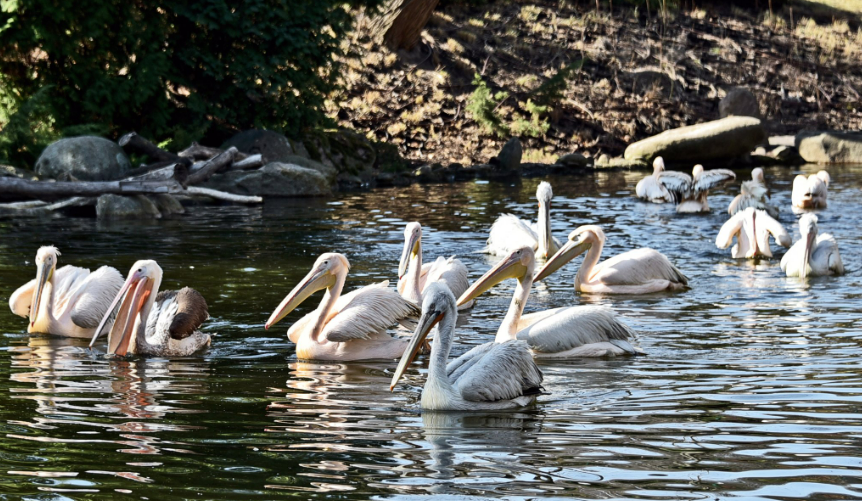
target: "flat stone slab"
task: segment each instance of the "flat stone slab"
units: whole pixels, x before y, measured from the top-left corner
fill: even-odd
[[[215,175],[204,183],[205,187],[236,194],[252,196],[295,197],[318,196],[326,196],[331,194],[330,184],[326,177],[317,170],[286,163],[272,162],[257,170],[245,171],[231,171]]]
[[[805,161],[810,163],[831,164],[862,163],[862,133],[855,133],[836,131],[821,131],[817,132],[802,132],[796,136],[796,146],[800,155]]]
[[[662,156],[668,163],[703,163],[740,157],[746,155],[765,140],[766,136],[760,120],[752,117],[732,116],[718,120],[669,130],[657,135],[629,145],[624,154],[626,160],[640,160],[650,163],[656,156]]]

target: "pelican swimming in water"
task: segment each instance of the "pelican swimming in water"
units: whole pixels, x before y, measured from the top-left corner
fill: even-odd
[[[609,308],[598,306],[580,306],[559,308],[522,315],[532,287],[535,259],[532,248],[525,246],[512,252],[479,279],[457,300],[462,304],[475,298],[506,279],[515,278],[518,282],[508,310],[496,334],[495,342],[500,343],[516,339],[525,341],[536,358],[600,357],[607,355],[624,355],[643,354],[641,350],[631,345],[629,339],[635,335],[634,331],[618,319],[617,315]]]
[[[524,245],[530,245],[540,258],[545,259],[556,252],[560,246],[560,242],[551,235],[550,220],[550,210],[553,193],[550,183],[541,182],[537,189],[536,196],[538,200],[538,222],[532,225],[511,214],[505,214],[497,218],[492,226],[486,247],[481,252],[501,256],[506,255]]]
[[[832,235],[824,233],[818,236],[818,217],[812,214],[804,214],[798,222],[802,239],[796,242],[785,254],[779,264],[788,277],[798,277],[803,278],[811,276],[843,275],[845,271],[838,249],[837,243]]]
[[[646,177],[639,181],[636,187],[636,193],[637,197],[656,203],[675,202],[674,197],[661,182],[660,178],[665,169],[663,158],[659,156],[654,159],[653,164],[654,171],[652,175]]]
[[[577,292],[616,294],[640,294],[671,290],[679,290],[687,287],[688,278],[670,262],[666,256],[650,248],[642,248],[628,251],[598,263],[606,240],[603,230],[597,225],[585,225],[574,230],[570,235],[567,244],[545,264],[533,280],[538,281],[543,279],[583,252],[588,251],[575,278],[574,285]]]
[[[807,177],[803,175],[797,175],[794,179],[792,191],[792,206],[798,208],[806,209],[825,208],[827,204],[828,186],[831,180],[830,176],[825,170],[821,170],[815,175],[811,175]]]
[[[465,265],[453,256],[449,258],[438,257],[436,261],[423,265],[421,240],[422,236],[422,228],[419,222],[412,222],[407,224],[404,231],[405,241],[398,271],[399,276],[398,291],[404,298],[417,304],[421,303],[421,294],[431,283],[438,282],[446,284],[456,296],[464,292],[469,286],[468,271]],[[465,305],[460,309],[472,307],[472,302]]]
[[[18,289],[11,295],[9,303],[13,313],[29,319],[28,332],[45,333],[70,337],[91,337],[113,298],[121,288],[123,280],[119,272],[112,267],[104,266],[91,273],[88,269],[67,265],[59,269],[56,269],[60,252],[55,246],[44,246],[37,250],[35,262],[37,269],[37,277]]]
[[[124,284],[105,314],[90,344],[91,348],[118,305],[116,318],[108,335],[108,354],[150,356],[189,356],[211,344],[211,335],[201,333],[198,328],[209,317],[207,304],[202,295],[193,289],[186,287],[177,291],[159,291],[163,276],[162,268],[154,260],[140,260],[133,265]]]
[[[718,248],[724,249],[731,245],[735,236],[737,242],[731,249],[733,258],[773,257],[769,242],[770,234],[778,244],[789,249],[791,242],[791,238],[781,224],[770,216],[766,211],[749,206],[736,214],[723,224],[717,236],[715,243]]]
[[[677,204],[676,211],[682,213],[708,212],[710,210],[707,199],[709,190],[735,179],[735,174],[727,169],[718,169],[704,170],[703,166],[699,164],[694,166],[691,176],[682,172],[674,171],[665,171],[660,174],[659,180],[673,196]]]
[[[751,171],[752,180],[741,183],[740,194],[735,197],[728,206],[728,214],[732,216],[749,207],[767,211],[771,217],[775,218],[778,214],[778,208],[769,204],[768,189],[766,185],[764,173],[762,168],[758,167]]]
[[[422,303],[422,313],[413,336],[397,367],[390,384],[390,391],[394,388],[435,325],[439,324],[438,332],[432,342],[428,376],[422,392],[420,405],[423,409],[444,411],[501,410],[522,407],[532,403],[540,392],[543,375],[532,358],[529,347],[524,341],[510,340],[503,343],[487,343],[474,348],[457,359],[447,364],[453,340],[457,315],[456,301],[450,289],[439,283],[432,283],[425,291]]]
[[[293,324],[287,332],[289,339],[296,344],[296,354],[299,359],[345,361],[375,359],[398,359],[403,353],[408,341],[391,336],[385,331],[393,325],[418,316],[420,312],[419,307],[388,287],[388,281],[366,286],[341,296],[350,265],[346,257],[337,253],[325,253],[318,258],[309,273],[285,298],[268,319],[265,325],[266,330],[282,319],[312,294],[320,289],[326,289],[319,307]]]

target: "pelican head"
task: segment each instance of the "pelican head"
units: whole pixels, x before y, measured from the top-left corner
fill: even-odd
[[[568,241],[555,255],[551,257],[540,271],[534,276],[534,281],[540,281],[559,269],[567,263],[582,253],[590,249],[594,244],[603,243],[605,240],[605,235],[601,227],[594,225],[584,225],[573,230],[568,237]]]
[[[163,269],[153,260],[139,260],[131,268],[124,284],[106,312],[96,330],[90,345],[92,347],[119,303],[119,308],[108,336],[108,354],[127,355],[130,346],[135,346],[134,341],[140,324],[145,324],[163,277]]]
[[[392,391],[402,376],[408,365],[412,363],[416,355],[422,347],[424,341],[433,328],[447,315],[457,316],[457,309],[455,297],[447,286],[435,282],[429,285],[423,294],[422,303],[422,312],[413,335],[395,371],[390,384],[390,391]],[[451,330],[441,328],[436,335],[441,345],[446,346],[451,342]],[[444,353],[444,359],[448,357],[448,353]]]
[[[56,247],[52,246],[43,246],[38,249],[35,260],[37,268],[36,285],[33,294],[29,316],[31,327],[35,324],[40,310],[45,285],[52,279],[60,253]]]
[[[539,203],[540,208],[545,204],[549,205],[553,196],[553,192],[550,183],[542,181],[538,186],[536,193],[536,197]]]
[[[491,288],[507,279],[512,278],[521,279],[532,276],[535,264],[535,253],[531,246],[523,246],[510,253],[470,286],[460,297],[456,304],[460,306],[479,296]]]
[[[339,276],[346,276],[350,266],[349,262],[344,255],[337,253],[324,253],[318,257],[311,270],[295,288],[290,292],[267,320],[264,328],[268,329],[286,316],[314,292],[332,287],[337,281]]]
[[[416,256],[421,250],[422,226],[417,222],[411,222],[406,225],[404,232],[405,241],[399,266],[398,274],[400,279],[404,276],[407,270],[410,260]]]
[[[665,164],[663,159],[661,156],[657,156],[654,160],[653,162],[654,174],[660,173],[661,172],[665,170]]]
[[[828,187],[831,181],[831,178],[827,171],[823,170],[817,172],[816,177],[817,177]]]
[[[818,219],[816,215],[812,214],[804,214],[799,221],[800,232],[805,244],[803,256],[803,265],[799,277],[804,278],[807,276],[809,268],[809,259],[814,247],[818,231],[817,222],[818,224]]]
[[[752,180],[762,183],[765,183],[765,178],[764,173],[762,168],[758,167],[752,170],[751,174]]]
[[[698,164],[693,167],[692,176],[692,178],[695,179],[699,177],[704,171],[704,169],[703,165],[699,164]]]

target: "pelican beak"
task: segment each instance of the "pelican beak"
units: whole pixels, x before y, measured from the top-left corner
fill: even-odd
[[[409,262],[418,252],[418,247],[419,239],[418,234],[414,232],[405,241],[399,265],[398,274],[400,280],[406,273]]]
[[[326,269],[315,268],[291,291],[274,311],[265,324],[265,328],[268,329],[286,316],[311,295],[317,291],[322,289],[331,287],[335,283],[336,277]]]
[[[522,278],[526,272],[526,268],[521,262],[520,257],[515,250],[507,256],[472,284],[460,297],[457,302],[458,307],[479,296],[504,280],[511,278]]]
[[[559,251],[550,258],[539,272],[534,276],[534,281],[539,281],[545,278],[562,267],[567,263],[591,247],[591,243],[584,241],[577,241],[569,240]]]
[[[803,265],[802,269],[800,273],[800,278],[806,278],[808,273],[810,254],[811,254],[814,241],[816,235],[813,231],[809,231],[805,238],[805,246],[803,256]]]
[[[551,202],[544,203],[539,201],[538,236],[542,243],[537,250],[537,257],[544,259],[548,258],[549,249],[551,249],[552,241],[550,226],[550,216]]]
[[[406,349],[399,362],[390,384],[390,391],[392,391],[406,370],[407,366],[411,364],[422,347],[424,341],[434,326],[442,320],[444,313],[436,311],[429,311],[422,314],[419,319],[417,327]]]
[[[116,309],[117,313],[112,326],[108,335],[108,348],[107,353],[122,356],[127,355],[136,320],[153,291],[154,281],[148,277],[133,272],[126,281],[106,312],[96,330],[88,347],[92,347]]]
[[[48,264],[47,262],[43,262],[37,269],[36,286],[31,303],[31,308],[29,314],[29,318],[31,327],[35,324],[40,310],[44,289],[46,284],[52,277],[54,272],[54,268],[53,264]]]

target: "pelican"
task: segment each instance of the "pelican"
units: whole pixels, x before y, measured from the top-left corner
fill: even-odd
[[[515,216],[510,214],[505,214],[497,218],[492,226],[486,247],[481,252],[500,256],[504,256],[523,245],[530,245],[538,256],[544,259],[553,254],[559,249],[560,243],[557,239],[552,237],[550,226],[550,210],[553,193],[550,183],[541,182],[537,189],[536,196],[538,200],[538,220],[536,224],[531,225]]]
[[[792,203],[793,207],[805,209],[820,208],[825,208],[827,204],[828,186],[831,180],[829,175],[826,171],[822,170],[815,175],[811,175],[806,178],[804,175],[797,175],[794,179],[792,191]]]
[[[533,280],[538,281],[543,279],[583,252],[589,250],[575,278],[574,287],[579,292],[618,294],[640,294],[671,290],[679,290],[685,288],[688,282],[687,277],[668,260],[666,256],[650,248],[642,248],[628,251],[608,259],[598,264],[606,239],[604,232],[598,225],[584,225],[574,230],[569,236],[569,242],[547,262]]]
[[[787,248],[791,246],[791,238],[781,224],[770,216],[766,211],[750,207],[738,212],[722,226],[715,241],[716,247],[724,249],[731,245],[735,236],[738,242],[731,249],[733,258],[754,258],[760,256],[773,257],[769,242],[770,233],[777,243]]]
[[[531,404],[540,392],[543,375],[534,362],[527,344],[523,341],[511,340],[504,343],[487,343],[473,349],[447,365],[452,344],[457,316],[456,300],[450,289],[439,283],[432,283],[425,291],[422,303],[422,313],[412,338],[397,367],[390,384],[390,391],[394,388],[421,347],[432,328],[439,323],[439,333],[435,335],[432,342],[428,376],[421,397],[421,408],[428,410],[442,411],[489,410],[502,410],[522,407]]]
[[[766,210],[772,218],[777,217],[778,212],[777,208],[769,204],[768,189],[765,182],[765,177],[762,168],[758,167],[751,171],[752,180],[743,182],[741,186],[740,194],[736,196],[728,206],[728,214],[732,216],[749,207]]]
[[[727,169],[718,169],[704,170],[703,166],[699,164],[694,166],[691,176],[682,172],[674,171],[665,171],[660,174],[659,180],[673,196],[677,204],[676,212],[685,213],[708,212],[709,208],[707,197],[709,190],[731,180],[735,179],[735,174]]]
[[[799,221],[801,240],[796,242],[785,254],[779,264],[788,277],[798,277],[803,278],[810,276],[844,275],[845,270],[834,237],[830,234],[818,235],[818,217],[812,214],[804,214]]]
[[[88,269],[67,265],[59,269],[56,268],[60,254],[59,250],[52,246],[44,246],[38,249],[35,261],[37,268],[36,278],[17,289],[11,296],[9,302],[12,312],[22,317],[29,318],[28,332],[45,333],[70,337],[91,337],[114,296],[120,290],[123,280],[119,272],[112,267],[104,266],[91,273]]]
[[[410,222],[404,230],[405,242],[398,270],[399,280],[397,288],[402,297],[417,304],[421,302],[421,292],[434,282],[443,282],[452,290],[453,294],[460,295],[469,287],[468,272],[466,266],[453,256],[449,258],[438,257],[435,262],[423,265],[421,241],[422,235],[422,228],[419,222]],[[472,307],[472,302],[465,305],[460,309]]]
[[[139,260],[132,266],[125,282],[102,319],[90,344],[91,348],[119,304],[116,318],[108,335],[108,354],[151,356],[188,356],[210,345],[212,337],[197,330],[209,316],[206,302],[200,293],[188,287],[175,291],[159,291],[163,275],[161,267],[154,260]]]
[[[532,286],[535,263],[534,251],[527,245],[513,251],[473,284],[457,301],[462,304],[482,294],[495,285],[509,278],[517,279],[518,283],[508,310],[496,334],[495,342],[500,343],[516,339],[526,341],[535,358],[597,357],[608,355],[642,354],[641,350],[631,345],[628,340],[636,334],[632,329],[620,321],[611,309],[599,306],[583,306],[559,308],[522,315]]]
[[[661,182],[660,178],[665,169],[663,158],[659,156],[654,159],[653,164],[654,171],[652,175],[646,177],[639,181],[636,187],[636,196],[654,203],[674,202],[674,197]]]
[[[268,319],[265,325],[266,330],[282,319],[312,294],[320,289],[327,289],[318,308],[293,324],[287,332],[289,339],[297,345],[296,354],[299,359],[345,361],[375,359],[398,359],[403,353],[408,341],[392,337],[385,332],[387,328],[410,317],[416,318],[420,312],[417,305],[403,298],[395,291],[389,288],[387,280],[361,288],[340,296],[350,267],[347,257],[337,253],[326,253],[319,256],[310,272],[285,298]]]

